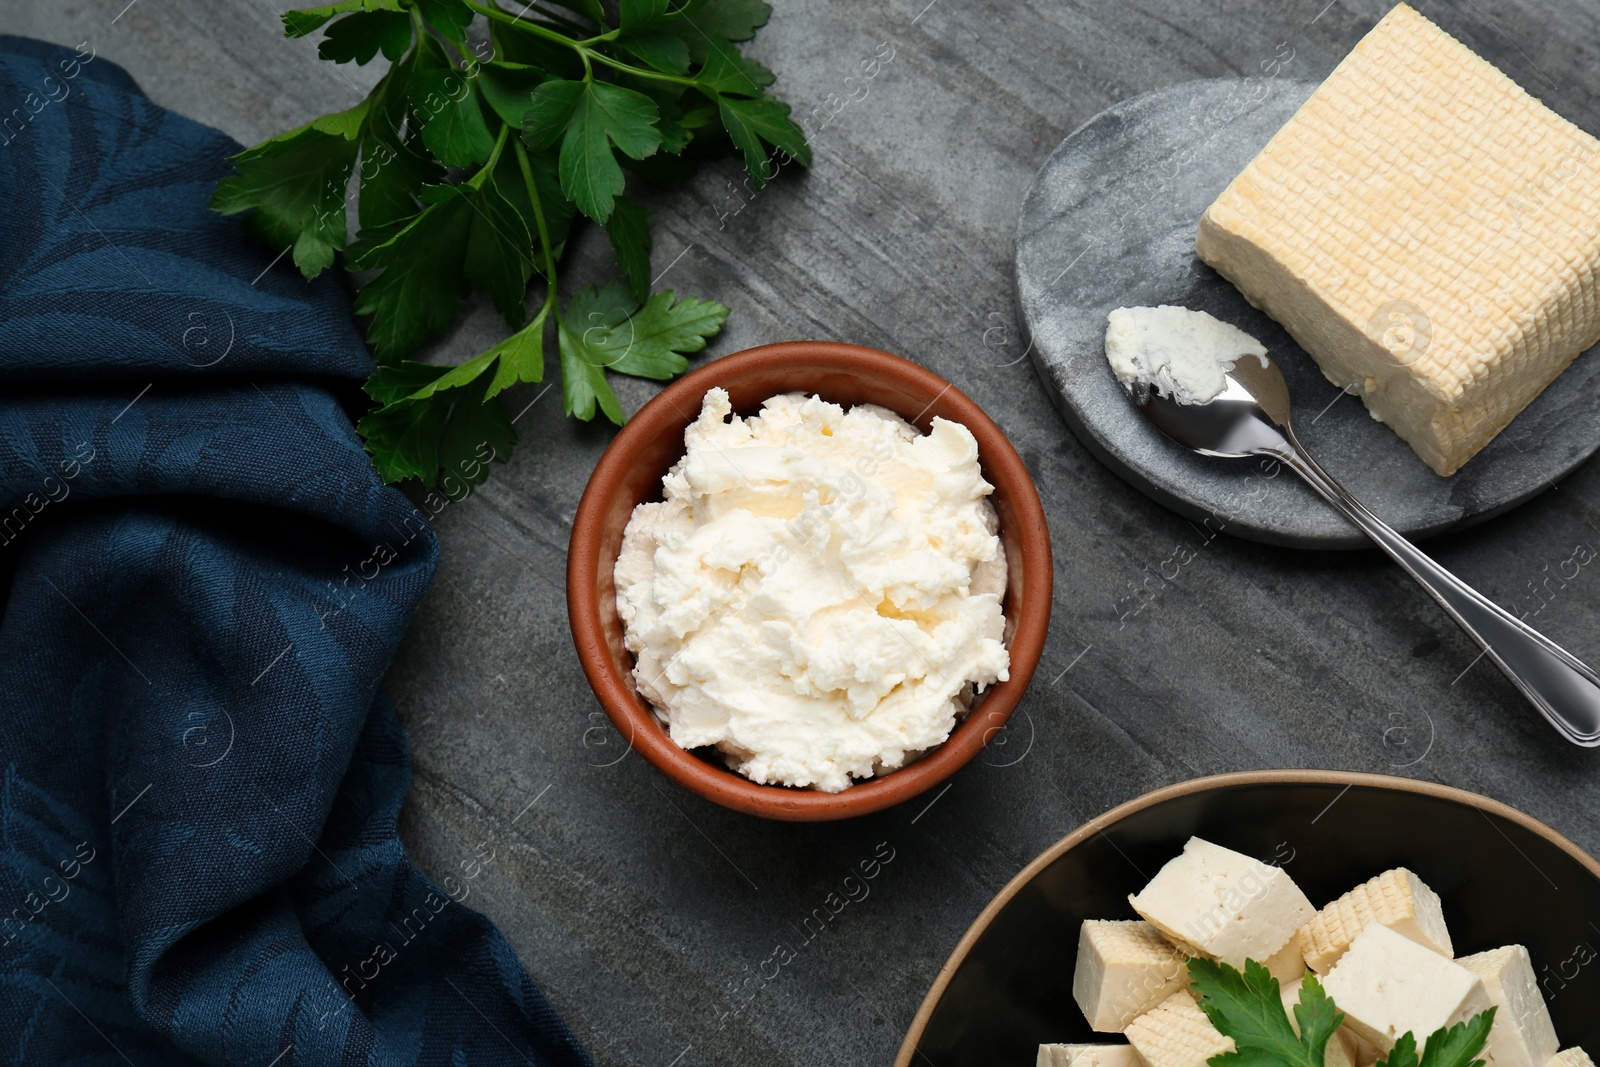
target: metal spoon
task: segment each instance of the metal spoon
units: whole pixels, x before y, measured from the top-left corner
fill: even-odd
[[[1600,746],[1600,678],[1579,660],[1466,584],[1369,511],[1311,458],[1293,432],[1287,384],[1275,363],[1244,355],[1226,376],[1227,388],[1209,403],[1185,405],[1143,384],[1129,388],[1137,408],[1169,438],[1203,455],[1227,458],[1270,456],[1284,463],[1381,547],[1442,606],[1551,724],[1570,741],[1584,747]]]

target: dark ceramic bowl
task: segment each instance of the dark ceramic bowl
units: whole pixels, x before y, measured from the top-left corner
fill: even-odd
[[[1028,865],[981,913],[937,976],[901,1047],[895,1067],[1032,1067],[1040,1042],[1120,1042],[1118,1035],[1094,1035],[1070,992],[1080,925],[1087,918],[1136,918],[1127,902],[1192,834],[1284,867],[1318,907],[1385,869],[1405,865],[1440,893],[1456,953],[1461,956],[1515,942],[1527,946],[1542,982],[1562,1047],[1600,1048],[1600,864],[1554,830],[1502,803],[1461,790],[1409,779],[1346,772],[1262,771],[1205,778],[1157,790],[1114,809],[1071,834]]]
[[[793,342],[763,346],[716,359],[665,388],[626,423],[595,467],[575,515],[568,559],[567,589],[569,617],[581,665],[606,714],[631,747],[678,784],[716,803],[757,816],[796,821],[840,819],[879,810],[920,794],[953,774],[999,732],[1026,688],[1039,659],[1049,622],[1053,579],[1050,543],[1043,510],[1025,465],[997,425],[973,401],[938,375],[906,360],[875,349],[833,342]],[[1009,572],[1002,608],[1006,618],[1005,641],[1010,653],[1009,679],[990,687],[942,745],[906,767],[834,793],[758,784],[728,769],[716,751],[680,749],[633,684],[634,659],[624,644],[613,573],[625,527],[637,503],[661,499],[661,478],[683,453],[683,430],[698,416],[704,394],[713,386],[726,389],[735,413],[751,416],[770,396],[799,390],[845,406],[868,402],[896,411],[926,433],[935,415],[965,425],[977,442],[980,466],[990,484]]]

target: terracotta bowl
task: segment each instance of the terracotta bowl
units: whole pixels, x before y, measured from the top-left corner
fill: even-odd
[[[1026,866],[979,915],[938,974],[900,1049],[895,1067],[1033,1067],[1038,1043],[1121,1042],[1120,1036],[1093,1033],[1071,993],[1080,926],[1086,918],[1134,919],[1128,901],[1192,834],[1283,867],[1319,908],[1385,869],[1407,866],[1439,893],[1457,957],[1515,943],[1529,949],[1562,1046],[1600,1047],[1600,969],[1591,946],[1600,945],[1600,863],[1548,826],[1496,800],[1432,782],[1355,772],[1280,770],[1228,774],[1176,784],[1132,800],[1082,826]]]
[[[1043,510],[1026,467],[997,425],[968,397],[934,373],[880,350],[833,342],[790,342],[763,346],[716,359],[665,388],[627,422],[597,464],[576,512],[568,559],[567,588],[569,616],[579,660],[606,714],[631,747],[680,786],[729,808],[768,818],[801,821],[840,819],[883,809],[923,793],[967,763],[1002,728],[1029,683],[1042,649],[1050,616],[1053,576],[1050,544]],[[868,402],[894,410],[926,432],[936,415],[965,425],[975,436],[984,477],[991,483],[1009,574],[1003,604],[1010,661],[1009,680],[990,687],[945,743],[898,771],[858,782],[839,794],[755,783],[727,768],[716,749],[689,751],[677,746],[632,681],[633,658],[624,645],[613,573],[625,527],[636,504],[660,499],[661,478],[684,452],[683,431],[698,415],[704,394],[715,385],[728,391],[734,412],[750,416],[770,396],[800,390],[846,406]]]

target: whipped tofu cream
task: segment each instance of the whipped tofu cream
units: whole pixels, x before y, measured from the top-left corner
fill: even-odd
[[[1225,374],[1243,358],[1255,355],[1266,366],[1266,348],[1247,333],[1204,312],[1164,304],[1157,307],[1117,308],[1108,317],[1105,345],[1107,359],[1119,380],[1126,386],[1152,387],[1183,404],[1204,404],[1214,399],[1226,389]]]
[[[654,706],[675,742],[685,748],[717,746],[732,767],[755,781],[841,792],[854,780],[892,771],[946,739],[978,690],[1008,678],[1009,656],[1003,643],[1006,564],[974,437],[964,426],[936,417],[925,435],[895,413],[873,405],[842,406],[797,393],[771,397],[749,418],[733,416],[726,391],[714,387],[685,433],[685,454],[663,479],[663,500],[637,506],[626,529],[615,571],[617,602],[638,689]]]

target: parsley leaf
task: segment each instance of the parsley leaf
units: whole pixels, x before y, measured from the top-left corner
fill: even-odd
[[[429,150],[446,166],[467,167],[485,162],[493,150],[495,138],[489,130],[479,103],[475,81],[452,69],[432,68],[416,72],[411,79],[410,101],[414,114],[421,123],[422,140]]]
[[[363,386],[364,391],[382,406],[392,406],[412,396],[434,382],[451,368],[442,366],[406,360],[382,366]]]
[[[666,15],[669,9],[669,0],[619,0],[618,6],[620,25],[624,31],[654,25]]]
[[[224,215],[255,209],[246,222],[247,229],[264,242],[279,249],[293,246],[293,260],[308,280],[332,264],[334,252],[346,242],[345,195],[357,153],[357,144],[340,134],[324,132],[308,125],[275,137],[229,158],[238,173],[220,180],[209,205]]]
[[[632,159],[642,159],[654,153],[661,141],[656,104],[642,93],[605,82],[556,80],[540,85],[523,120],[523,140],[531,149],[549,148],[560,137],[559,171],[562,191],[585,215],[605,224],[624,185],[623,173],[612,151],[612,145]]]
[[[604,20],[604,11],[599,0],[553,0],[559,5],[584,16],[597,24],[602,24]]]
[[[1313,975],[1304,978],[1295,1010],[1298,1033],[1281,1001],[1279,982],[1260,964],[1250,959],[1242,973],[1227,964],[1194,957],[1187,964],[1194,990],[1201,996],[1199,1005],[1218,1031],[1234,1039],[1238,1051],[1220,1054],[1207,1062],[1212,1067],[1266,1067],[1275,1063],[1284,1067],[1323,1067],[1326,1044],[1344,1020]]]
[[[319,117],[310,123],[311,128],[326,133],[335,134],[349,140],[355,139],[359,134],[367,118],[371,102],[370,96],[348,109]]]
[[[1468,1020],[1450,1027],[1437,1030],[1427,1040],[1419,1062],[1415,1036],[1409,1032],[1401,1036],[1386,1057],[1380,1058],[1374,1067],[1483,1067],[1485,1061],[1477,1058],[1485,1047],[1497,1009],[1492,1007]]]
[[[603,368],[590,361],[580,335],[575,335],[564,322],[558,328],[558,343],[563,382],[563,411],[586,421],[593,419],[597,404],[610,420],[620,426],[624,419],[620,404],[605,378]]]
[[[618,425],[623,421],[620,405],[605,378],[605,370],[656,379],[671,378],[688,367],[684,354],[702,350],[707,338],[719,331],[730,310],[723,305],[690,297],[675,302],[671,290],[654,293],[641,309],[624,284],[615,282],[600,290],[587,286],[573,298],[559,326],[559,345],[563,372],[564,404],[567,413],[586,420],[592,419],[596,405]]]
[[[772,6],[762,0],[692,0],[684,6],[685,21],[692,21],[699,31],[709,37],[722,37],[731,41],[743,41],[753,37],[756,31],[767,23],[772,13]]]
[[[523,117],[531,105],[533,94],[539,85],[552,77],[539,67],[511,62],[496,61],[481,65],[478,69],[478,87],[482,97],[503,123],[516,128],[521,128]]]
[[[669,5],[667,0],[619,0],[620,34],[617,41],[619,46],[654,69],[675,75],[687,74],[691,65],[690,49],[686,40],[674,33],[672,27],[667,26]]]
[[[414,0],[415,6],[425,20],[442,35],[453,41],[462,42],[466,40],[466,27],[473,21],[474,13],[460,0]]]
[[[389,483],[414,478],[430,486],[442,485],[453,497],[487,478],[487,458],[504,458],[515,444],[515,432],[499,398],[485,397],[481,382],[418,399],[396,399],[361,419],[357,427],[380,475]],[[366,389],[379,401],[430,377],[437,377],[451,368],[408,362],[397,367],[383,368]]]
[[[618,39],[618,45],[638,59],[656,70],[675,75],[687,74],[691,66],[690,52],[686,41],[670,32],[648,31],[625,31]]]
[[[487,168],[474,180],[458,186],[434,185],[422,190],[429,206],[398,231],[373,246],[357,245],[356,267],[383,270],[359,290],[355,311],[375,316],[367,334],[380,361],[392,360],[415,348],[425,337],[442,329],[453,319],[456,303],[471,286],[490,291],[499,310],[514,327],[524,322],[523,295],[533,268],[529,236],[520,214],[499,192]]]
[[[609,368],[620,373],[661,380],[672,378],[687,368],[687,360],[682,356],[703,350],[707,339],[720,331],[731,310],[725,305],[688,296],[674,303],[674,291],[666,290],[654,294],[630,319],[625,350],[610,361]],[[620,337],[621,331],[619,327],[612,332]]]
[[[619,268],[628,280],[630,293],[636,302],[643,301],[648,293],[650,284],[650,256],[652,240],[648,224],[651,211],[623,198],[617,198],[613,212],[605,227],[616,257]]]
[[[748,97],[761,97],[763,88],[776,80],[771,71],[755,61],[743,57],[730,44],[714,41],[704,65],[696,78],[697,82],[712,90],[715,95],[730,94]]]
[[[757,187],[762,187],[774,175],[769,165],[767,143],[772,145],[803,165],[809,165],[811,159],[809,147],[801,130],[789,118],[789,106],[770,99],[745,99],[718,97],[719,116],[732,141],[743,155],[747,168]]]
[[[418,197],[424,185],[440,181],[445,171],[426,151],[419,133],[407,124],[409,110],[407,91],[416,56],[414,52],[407,60],[392,67],[368,98],[370,104],[362,133],[358,214],[364,235],[368,227],[382,227],[404,221],[418,212]]]
[[[297,38],[307,36],[338,15],[348,13],[385,11],[398,12],[403,10],[400,0],[341,0],[341,2],[323,6],[283,12],[280,17],[285,27],[285,36]]]
[[[686,43],[694,63],[704,62],[711,49],[711,40],[746,41],[771,18],[772,7],[763,0],[690,0],[682,6],[680,15],[667,23]]]
[[[514,329],[526,321],[524,298],[534,264],[531,255],[531,238],[521,216],[500,193],[494,182],[485,182],[481,189],[473,189],[470,184],[454,187],[460,195],[468,198],[473,211],[462,274],[473,287],[490,291],[497,308]]]
[[[403,57],[412,44],[412,27],[410,19],[403,12],[379,11],[370,13],[354,13],[339,19],[328,26],[318,52],[320,57],[338,63],[353,61],[362,66],[372,60],[380,50],[388,60],[396,61]]]
[[[472,223],[472,209],[468,197],[459,195],[449,186],[427,186],[422,192],[429,205],[381,243],[354,246],[354,265],[360,269],[381,268],[381,272],[358,290],[355,312],[374,316],[366,332],[379,362],[390,362],[415,349],[425,338],[449,325],[458,301],[468,290],[460,272]]]
[[[531,383],[542,380],[544,368],[544,333],[549,306],[545,305],[526,327],[495,345],[485,355],[495,357],[498,361],[496,372],[486,391],[486,396],[493,397],[512,385],[521,382]]]

